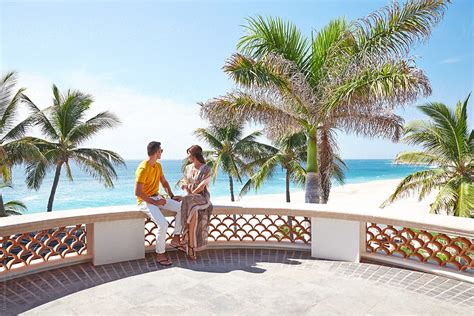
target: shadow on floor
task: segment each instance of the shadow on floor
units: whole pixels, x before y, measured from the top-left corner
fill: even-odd
[[[227,273],[238,270],[253,273],[263,273],[267,270],[257,266],[261,263],[275,263],[291,265],[298,265],[302,263],[298,259],[311,259],[310,252],[288,250],[244,249],[220,250],[209,249],[198,253],[198,260],[189,260],[184,253],[177,251],[169,252],[170,259],[173,261],[173,265],[169,267],[162,266],[155,262],[155,257],[153,253],[147,253],[145,259],[98,266],[94,266],[90,262],[37,273],[7,281],[0,284],[0,315],[14,315],[76,292],[110,282],[133,276],[177,267],[205,273]]]

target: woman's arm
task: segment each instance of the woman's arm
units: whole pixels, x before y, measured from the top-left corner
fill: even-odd
[[[211,176],[210,178],[210,173],[195,189],[190,192],[190,194],[197,194],[202,192],[210,182]]]

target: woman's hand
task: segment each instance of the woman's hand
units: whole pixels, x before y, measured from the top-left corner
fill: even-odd
[[[176,201],[181,202],[182,200],[182,196],[175,195],[172,199]]]

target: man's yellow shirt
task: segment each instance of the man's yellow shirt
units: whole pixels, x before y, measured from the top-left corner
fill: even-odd
[[[158,194],[160,181],[161,177],[163,174],[161,163],[157,162],[151,167],[147,160],[145,160],[140,163],[135,173],[136,177],[136,183],[143,183],[143,192],[148,196],[150,196]],[[143,201],[137,196],[137,204],[141,203]]]

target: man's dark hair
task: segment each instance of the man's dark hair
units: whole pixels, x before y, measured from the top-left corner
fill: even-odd
[[[147,147],[148,156],[151,156],[155,154],[161,147],[161,143],[156,141],[153,141],[149,143]]]

